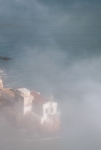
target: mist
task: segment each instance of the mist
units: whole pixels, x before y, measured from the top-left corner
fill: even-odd
[[[63,114],[61,114],[63,118],[64,122],[64,126],[63,128],[65,135],[66,139],[65,143],[63,140],[64,145],[67,145],[68,149],[92,149],[92,150],[96,149],[100,149],[101,127],[101,119],[100,121],[101,113],[100,107],[101,103],[101,99],[100,101],[101,96],[100,77],[98,77],[98,74],[100,74],[100,66],[101,58],[92,58],[85,61],[85,59],[80,62],[80,60],[77,64],[77,62],[70,68],[70,72],[67,87],[67,95],[63,96],[62,98],[61,105],[62,109],[61,109]],[[62,101],[65,99],[64,103]]]
[[[28,135],[26,135],[17,131],[8,123],[2,120],[0,122],[0,145],[2,150],[9,150],[24,149],[29,150],[33,148],[38,149],[69,150],[100,150],[101,148],[101,94],[101,48],[101,9],[100,10],[101,2],[99,1],[85,1],[81,0],[75,1],[52,1],[28,0],[30,1],[22,0],[0,0],[0,56],[6,56],[13,59],[7,62],[0,60],[0,69],[4,72],[0,74],[6,87],[12,87],[23,86],[31,90],[35,89],[37,91],[41,92],[44,96],[49,97],[52,92],[54,99],[58,102],[58,106],[61,113],[61,132],[60,139],[46,140],[35,141]]]

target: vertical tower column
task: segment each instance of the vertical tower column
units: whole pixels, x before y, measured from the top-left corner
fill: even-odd
[[[34,97],[31,95],[29,90],[25,88],[19,88],[18,90],[17,88],[16,95],[16,106],[17,110],[18,110],[22,113],[24,114],[29,111],[32,111],[32,101]]]
[[[0,79],[0,87],[3,87],[3,82],[1,78]]]

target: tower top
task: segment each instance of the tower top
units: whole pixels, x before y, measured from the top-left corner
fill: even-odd
[[[3,87],[3,82],[1,78],[0,79],[0,87]]]

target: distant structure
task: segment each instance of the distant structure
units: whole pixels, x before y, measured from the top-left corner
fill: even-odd
[[[31,96],[32,94],[34,98],[33,101],[33,112],[39,115],[40,117],[41,124],[45,123],[45,122],[49,123],[53,123],[52,118],[53,116],[53,118],[59,116],[59,112],[57,110],[57,103],[53,101],[53,97],[52,96],[50,100],[50,97],[49,100],[40,95],[40,93],[39,92],[31,91]]]
[[[44,130],[48,129],[49,130],[58,130],[60,125],[60,122],[59,113],[57,109],[57,102],[54,102],[52,95],[49,99],[44,98],[40,93],[33,90],[34,91],[31,91],[25,88],[11,89],[5,88],[4,89],[2,80],[0,77],[0,97],[1,95],[0,102],[1,100],[0,106],[4,106],[3,107],[9,104],[12,106],[15,111],[22,115],[26,115],[29,111],[30,112],[33,114],[34,118],[37,118],[40,128],[44,129]]]
[[[20,113],[24,114],[29,111],[32,111],[32,102],[34,98],[35,97],[31,95],[29,90],[25,88],[20,88],[16,90],[15,93],[15,102],[14,106],[15,110],[19,111]]]
[[[0,87],[3,87],[3,83],[1,77],[0,80]]]

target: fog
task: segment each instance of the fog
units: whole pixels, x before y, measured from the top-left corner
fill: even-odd
[[[54,139],[42,139],[35,142],[31,135],[27,135],[24,133],[17,130],[8,123],[3,120],[0,121],[0,146],[2,150],[19,150],[23,149],[27,150],[38,149],[50,149],[57,150],[55,149],[63,150],[61,149],[70,150],[100,150],[101,148],[101,94],[101,48],[101,9],[100,10],[101,2],[99,1],[85,1],[81,0],[75,1],[54,1],[42,0],[44,1],[36,0],[0,0],[0,56],[6,56],[12,58],[9,62],[0,60],[0,66],[3,72],[0,74],[4,80],[5,86],[22,86],[39,91],[48,98],[52,92],[55,99],[58,103],[58,106],[61,113],[61,131],[60,138]],[[2,75],[5,73],[6,77]]]
[[[100,121],[101,113],[101,108],[100,110],[101,100],[100,101],[101,96],[100,77],[98,77],[98,74],[100,74],[100,70],[99,68],[101,60],[101,58],[93,59],[94,58],[87,60],[87,58],[85,62],[85,59],[80,62],[74,64],[70,69],[70,74],[68,83],[67,87],[68,91],[68,96],[67,101],[65,96],[65,102],[61,102],[61,106],[63,110],[62,115],[64,116],[62,116],[65,121],[64,126],[64,131],[66,135],[67,143],[65,140],[64,144],[68,145],[69,149],[100,149],[101,127],[101,119]]]

